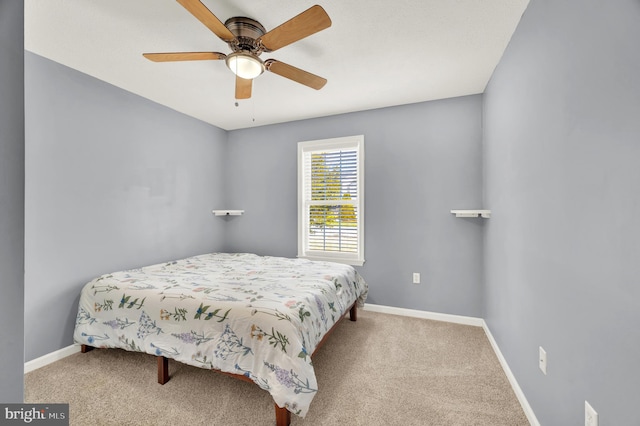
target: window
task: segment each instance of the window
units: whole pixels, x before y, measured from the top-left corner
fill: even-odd
[[[363,183],[364,135],[304,142],[298,142],[298,257],[360,265],[364,263],[363,247],[364,221],[364,188]]]

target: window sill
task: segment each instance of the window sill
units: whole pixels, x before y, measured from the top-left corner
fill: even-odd
[[[363,266],[365,262],[365,259],[359,260],[347,259],[327,257],[311,256],[303,256],[299,255],[296,257],[309,260],[316,261],[334,262],[335,263],[347,264],[353,266]]]

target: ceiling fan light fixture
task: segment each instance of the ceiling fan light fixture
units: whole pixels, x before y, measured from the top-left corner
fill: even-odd
[[[236,52],[227,56],[225,61],[229,69],[240,78],[247,79],[252,79],[263,73],[265,69],[263,62],[256,55],[245,52]]]

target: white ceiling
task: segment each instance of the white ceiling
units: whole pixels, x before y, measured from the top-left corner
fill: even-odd
[[[234,97],[235,77],[222,61],[202,61],[155,63],[141,57],[144,52],[213,51],[230,53],[228,46],[174,0],[25,0],[25,49],[224,129],[228,130],[479,93],[483,92],[527,5],[529,0],[403,0],[399,1],[365,0],[317,0],[333,21],[331,27],[279,50],[261,55],[262,59],[273,58],[326,78],[328,82],[324,88],[317,91],[266,71],[254,81],[252,99],[236,101]],[[201,0],[223,22],[231,16],[245,16],[258,20],[268,31],[315,4],[312,0]]]

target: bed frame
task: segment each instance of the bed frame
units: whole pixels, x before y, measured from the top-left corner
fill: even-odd
[[[161,356],[157,356],[157,371],[158,383],[162,385],[168,382],[170,378],[168,364],[168,358]],[[274,403],[275,407],[276,422],[276,426],[289,426],[291,419],[291,412],[284,407],[280,407]],[[342,321],[346,317],[346,312],[325,334],[314,350],[311,357],[320,349],[330,335]],[[247,382],[254,383],[251,379],[246,376],[216,370],[212,370],[220,373]],[[354,302],[352,306],[349,309],[350,321],[357,321],[357,302]],[[85,353],[96,348],[82,343],[80,352]]]

